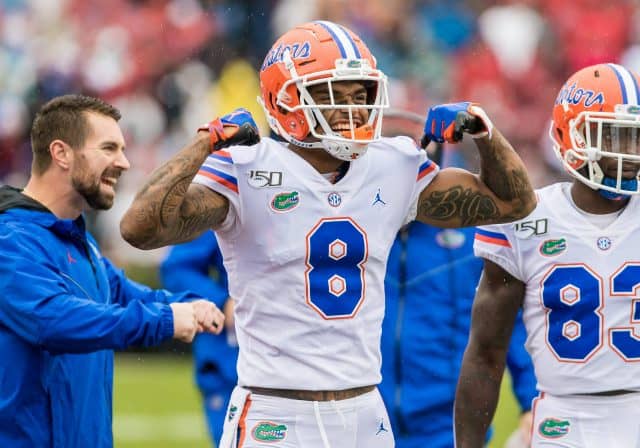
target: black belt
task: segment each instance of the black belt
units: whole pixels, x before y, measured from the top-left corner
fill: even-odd
[[[343,390],[333,391],[316,391],[304,390],[282,389],[265,388],[259,387],[244,387],[254,394],[261,395],[273,396],[290,399],[310,401],[337,401],[356,397],[376,389],[374,385],[370,385]]]
[[[620,390],[614,390],[598,392],[590,393],[578,394],[576,395],[593,396],[618,396],[623,395],[640,392],[640,391],[636,390],[630,390],[622,389]]]

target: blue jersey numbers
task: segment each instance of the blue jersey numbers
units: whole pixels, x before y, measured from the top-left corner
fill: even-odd
[[[319,313],[324,319],[341,319],[354,317],[364,299],[365,287],[365,266],[368,255],[368,246],[366,233],[351,218],[333,218],[321,220],[308,234],[306,239],[307,249],[305,278],[306,296],[307,303]]]
[[[619,356],[628,361],[640,361],[640,340],[630,325],[640,323],[640,307],[636,289],[640,284],[640,264],[628,263],[618,269],[606,282],[585,265],[557,265],[542,279],[542,301],[547,311],[547,344],[559,360],[571,362],[585,362],[603,346],[604,330],[606,324],[604,320],[603,311],[606,306],[604,288],[606,288],[611,301],[626,300],[631,305],[629,327],[617,327],[609,328],[609,345]]]

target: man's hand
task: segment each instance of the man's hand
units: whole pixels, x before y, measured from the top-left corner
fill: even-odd
[[[216,118],[200,127],[198,131],[210,132],[210,152],[214,152],[223,148],[234,145],[243,145],[250,146],[259,142],[260,138],[258,128],[252,116],[249,111],[243,108],[239,108],[234,111],[220,118]]]
[[[195,317],[198,324],[198,332],[205,332],[218,334],[222,331],[225,319],[224,314],[217,307],[214,303],[203,299],[191,302],[195,312]]]
[[[189,301],[184,303],[171,303],[170,306],[173,312],[174,332],[173,338],[184,342],[191,343],[198,329],[198,323],[196,319],[196,314],[193,305]]]
[[[424,129],[424,134],[421,141],[421,145],[424,149],[430,141],[454,143],[461,141],[464,133],[469,133],[472,138],[479,138],[487,136],[491,139],[491,133],[493,126],[483,109],[476,105],[470,102],[461,102],[438,105],[434,106],[429,109]]]
[[[201,299],[191,302],[175,303],[169,304],[173,311],[174,329],[174,334],[173,338],[188,343],[192,342],[196,334],[200,332],[206,332],[218,334],[222,331],[224,320],[224,314],[217,308],[215,304],[207,300]]]

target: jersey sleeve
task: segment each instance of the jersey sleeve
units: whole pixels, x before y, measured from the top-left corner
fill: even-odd
[[[437,173],[439,172],[440,168],[436,163],[429,159],[425,150],[416,147],[412,139],[407,139],[411,141],[411,145],[418,151],[418,165],[414,188],[411,200],[411,205],[407,216],[404,223],[404,225],[414,220],[417,214],[418,201],[421,193],[432,181]]]
[[[490,226],[477,227],[474,239],[474,252],[476,256],[489,260],[497,264],[517,279],[524,281],[524,278],[520,270],[518,265],[514,248],[514,238],[508,230],[508,225],[490,225]]]
[[[230,204],[229,212],[219,231],[224,231],[229,229],[237,218],[240,208],[240,199],[238,185],[238,177],[236,173],[236,167],[231,152],[226,150],[220,150],[209,155],[199,170],[192,182],[203,185],[227,198]]]

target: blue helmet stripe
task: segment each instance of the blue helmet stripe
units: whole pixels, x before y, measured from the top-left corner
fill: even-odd
[[[324,27],[328,31],[339,48],[342,58],[349,59],[353,59],[362,57],[355,43],[347,31],[340,26],[328,21],[317,21],[317,23]]]
[[[625,68],[616,64],[607,64],[614,72],[619,82],[623,98],[623,103],[628,104],[639,105],[640,90],[636,80],[632,73],[631,73]]]
[[[358,48],[356,44],[348,32],[344,27],[340,26],[341,30],[344,32],[344,36],[347,38],[349,43],[353,49],[355,56],[357,59],[361,58],[361,55]]]

